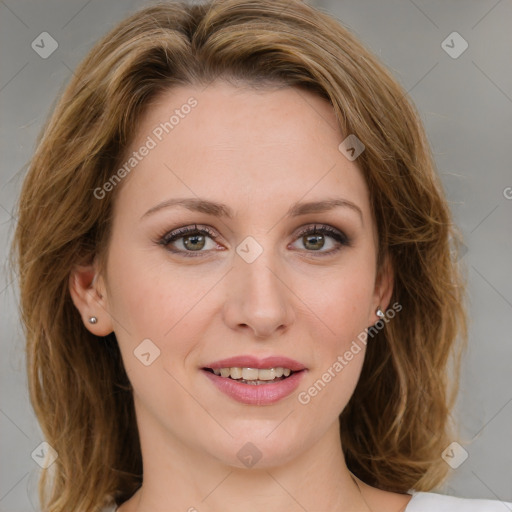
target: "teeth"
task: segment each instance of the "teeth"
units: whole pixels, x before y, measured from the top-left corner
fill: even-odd
[[[242,368],[235,367],[231,367],[233,368],[230,368],[230,377],[234,379],[241,379],[242,377]]]
[[[260,380],[267,381],[273,380],[276,376],[276,372],[274,368],[269,368],[271,369],[261,369],[257,370],[257,376],[256,378]],[[244,377],[244,379],[249,380],[246,376],[245,378],[245,373],[243,373]]]
[[[248,381],[270,381],[276,378],[287,377],[292,373],[290,369],[281,367],[264,369],[250,368],[232,367],[230,368],[213,369],[214,374],[223,377],[230,377],[237,380],[242,379]]]
[[[250,368],[242,368],[242,378],[245,380],[258,380],[259,371],[258,369]],[[234,369],[238,370],[238,368],[232,368],[231,371],[235,370]]]

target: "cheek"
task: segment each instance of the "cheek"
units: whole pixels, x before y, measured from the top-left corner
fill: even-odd
[[[358,261],[354,257],[354,261],[335,270],[331,270],[322,277],[316,276],[314,280],[310,277],[302,277],[300,283],[300,289],[296,293],[302,297],[329,335],[331,342],[327,344],[332,349],[340,350],[363,330],[368,327],[369,315],[374,293],[374,271],[370,259],[366,262],[362,258]]]
[[[169,270],[165,265],[153,263],[147,254],[133,248],[126,250],[125,256],[116,250],[112,250],[108,276],[108,287],[109,307],[114,323],[114,328],[123,360],[124,366],[138,400],[139,406],[150,409],[153,416],[157,417],[172,407],[176,413],[185,414],[191,402],[179,383],[182,378],[179,366],[186,360],[196,337],[193,330],[198,328],[193,322],[196,309],[192,308],[206,292],[202,290],[203,286],[186,286],[185,277],[176,272],[171,280]]]
[[[163,341],[171,331],[181,328],[182,320],[194,312],[190,310],[208,293],[210,279],[200,278],[169,264],[154,248],[142,249],[134,245],[122,252],[114,247],[110,254],[108,278],[109,309],[118,328],[133,339],[154,338]]]
[[[114,246],[110,254],[108,277],[108,287],[109,307],[114,323],[114,330],[120,346],[126,370],[143,389],[158,382],[158,378],[163,378],[173,388],[173,381],[165,371],[173,375],[182,373],[183,367],[189,361],[188,357],[201,340],[201,334],[208,319],[208,309],[211,305],[208,299],[214,295],[208,293],[218,280],[218,274],[212,271],[207,275],[194,275],[184,269],[180,271],[166,260],[153,252],[149,256],[147,251],[131,247],[121,252]],[[144,367],[144,357],[137,357],[149,352],[151,356],[145,356],[146,362],[154,360],[149,367]]]
[[[317,280],[317,286],[311,289],[311,280],[305,278],[301,286],[303,295],[309,289],[307,305],[315,313],[316,321],[309,326],[318,330],[309,332],[310,339],[315,341],[314,364],[299,391],[298,402],[316,418],[323,417],[325,421],[333,421],[342,411],[350,399],[357,384],[364,361],[366,346],[365,330],[370,324],[369,317],[374,291],[374,271],[372,258],[362,258],[352,260],[336,272],[331,272],[325,279]]]

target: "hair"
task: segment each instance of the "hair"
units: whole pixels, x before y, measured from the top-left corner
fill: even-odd
[[[206,4],[164,3],[148,6],[125,19],[92,48],[63,92],[41,134],[24,182],[17,209],[18,221],[11,253],[19,275],[21,318],[24,326],[30,399],[45,437],[59,457],[41,476],[38,497],[47,512],[75,510],[89,512],[113,502],[125,502],[142,483],[142,458],[130,383],[113,333],[101,340],[86,329],[69,293],[69,276],[75,265],[105,256],[109,241],[113,207],[120,185],[99,201],[92,192],[110,179],[133,138],[142,115],[156,96],[177,86],[200,86],[219,79],[255,86],[269,84],[303,88],[331,103],[343,135],[354,134],[366,145],[356,162],[366,180],[378,235],[377,270],[388,257],[395,272],[392,300],[404,309],[369,342],[360,378],[350,401],[340,415],[340,435],[348,469],[369,485],[395,492],[432,490],[443,482],[449,469],[440,455],[452,439],[450,411],[457,395],[461,357],[467,336],[464,284],[454,251],[460,239],[449,210],[420,117],[404,91],[382,64],[338,20],[298,0],[215,0]]]

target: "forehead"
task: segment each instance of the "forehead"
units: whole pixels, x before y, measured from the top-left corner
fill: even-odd
[[[119,200],[129,200],[132,207],[139,209],[149,208],[159,201],[174,197],[199,196],[230,204],[237,213],[251,205],[258,208],[304,200],[315,200],[341,196],[358,204],[362,210],[369,210],[367,187],[356,162],[350,162],[337,148],[345,137],[340,131],[332,106],[320,97],[296,88],[289,87],[256,89],[217,82],[205,87],[177,87],[165,92],[152,101],[138,125],[135,137],[126,155],[126,164],[131,157],[134,165],[123,185]]]

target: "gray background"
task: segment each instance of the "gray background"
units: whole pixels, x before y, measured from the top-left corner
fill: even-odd
[[[318,0],[315,4],[335,15],[379,56],[414,99],[423,119],[456,220],[465,235],[467,250],[461,261],[467,268],[471,306],[471,322],[469,348],[464,363],[461,391],[454,415],[460,423],[460,441],[472,441],[466,448],[469,457],[456,469],[450,469],[452,475],[442,492],[473,498],[488,498],[512,501],[512,347],[510,329],[512,302],[512,188],[511,154],[512,136],[512,30],[512,2],[508,0],[455,1],[427,0]],[[0,254],[4,262],[14,227],[12,209],[38,133],[57,96],[93,43],[131,11],[148,3],[138,0],[113,1],[88,0],[0,0],[0,107],[1,111],[0,214]],[[24,372],[23,338],[16,311],[16,287],[4,264],[0,280],[1,357],[0,420],[0,512],[34,510],[38,466],[30,455],[43,440],[29,403]],[[60,45],[51,56],[44,60],[30,47],[33,40],[46,30]],[[470,45],[458,58],[451,58],[440,44],[456,30]],[[465,453],[456,447],[452,459],[457,461]],[[459,50],[459,41],[446,43]]]

